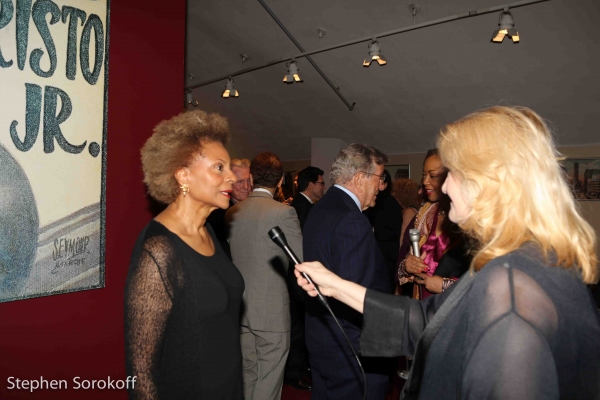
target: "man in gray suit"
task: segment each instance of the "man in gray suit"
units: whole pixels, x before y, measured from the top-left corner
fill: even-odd
[[[268,231],[278,225],[285,234],[291,248],[298,256],[302,256],[302,239],[299,222],[294,208],[273,200],[273,195],[283,179],[283,166],[276,154],[265,152],[260,154],[252,160],[250,167],[255,189],[246,200],[235,205],[226,212],[225,220],[229,227],[229,240],[233,262],[243,275],[245,283],[244,304],[245,309],[241,321],[241,340],[243,363],[244,392],[246,400],[261,400],[280,399],[285,365],[290,346],[290,320],[289,297],[286,280],[289,263],[284,252],[268,237]]]

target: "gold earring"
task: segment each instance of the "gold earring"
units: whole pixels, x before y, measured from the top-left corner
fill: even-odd
[[[189,191],[189,186],[186,184],[182,184],[180,187],[180,188],[182,192],[184,197],[186,196]]]

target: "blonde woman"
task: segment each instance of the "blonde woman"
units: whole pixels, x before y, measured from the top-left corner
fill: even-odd
[[[600,391],[600,316],[584,283],[596,282],[598,276],[595,232],[581,216],[564,178],[550,132],[542,119],[530,109],[519,107],[493,107],[475,113],[443,128],[438,138],[439,154],[449,173],[442,190],[452,199],[449,217],[477,241],[471,270],[445,292],[420,302],[403,297],[384,295],[341,279],[315,262],[298,265],[297,270],[308,273],[320,287],[323,294],[337,299],[365,314],[360,348],[363,356],[391,356],[415,354],[411,375],[401,394],[404,399],[548,399],[598,399]],[[297,280],[311,296],[316,295],[315,288],[302,278]]]

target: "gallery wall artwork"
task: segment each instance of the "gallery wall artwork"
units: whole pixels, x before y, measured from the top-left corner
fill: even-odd
[[[390,173],[392,181],[397,178],[406,178],[406,179],[410,178],[410,165],[407,164],[403,165],[389,165],[385,164],[385,169]]]
[[[104,252],[106,125],[109,19],[109,2],[105,0],[0,0],[0,7],[0,202],[0,302],[104,287]]]
[[[578,200],[600,200],[600,158],[570,158],[563,161],[563,168],[566,173],[567,181],[572,190],[574,197]]]

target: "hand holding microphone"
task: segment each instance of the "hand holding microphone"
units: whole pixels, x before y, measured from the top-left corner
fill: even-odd
[[[406,258],[405,267],[406,272],[415,275],[424,273],[428,270],[428,266],[424,263],[422,258],[424,258],[426,254],[421,255],[420,252],[419,242],[420,238],[420,233],[419,229],[409,229],[409,236],[413,252],[413,255],[409,254]]]
[[[311,278],[311,276],[317,279],[322,286],[326,295],[332,296],[336,282],[346,282],[317,262],[309,262],[301,263],[289,246],[282,230],[277,226],[268,231],[269,237],[285,252],[290,261],[296,264],[294,273],[298,280],[298,284],[313,297],[317,296],[322,305],[326,308],[344,336],[348,345],[351,350],[362,373],[364,385],[363,388],[363,400],[366,398],[367,388],[367,383],[366,376],[359,357],[347,335],[319,288]],[[362,311],[366,290],[365,288],[349,281],[349,283],[357,288],[363,288],[358,290],[354,305],[348,301],[346,303],[360,312]],[[308,271],[311,275],[309,277]]]
[[[420,250],[419,246],[420,234],[420,230],[418,229],[410,229],[409,232],[409,237],[412,247],[414,256],[419,257],[420,257]]]
[[[327,297],[335,297],[336,285],[335,280],[340,278],[326,268],[319,262],[305,262],[296,266],[296,270],[294,272],[297,279],[297,283],[301,287],[312,297],[318,296],[318,292]],[[312,284],[319,291],[313,290]],[[305,278],[306,275],[311,281]]]

